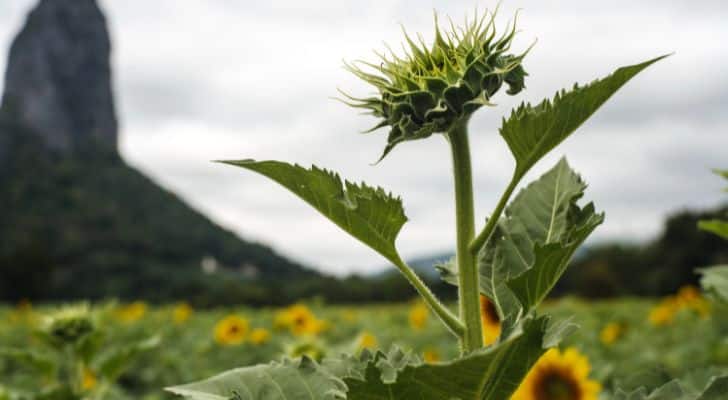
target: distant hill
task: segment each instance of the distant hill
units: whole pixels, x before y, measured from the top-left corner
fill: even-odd
[[[0,259],[0,300],[94,298],[117,296],[129,298],[142,297],[156,299],[206,297],[205,302],[212,303],[226,291],[218,287],[231,282],[250,282],[235,299],[239,301],[268,295],[255,292],[262,282],[320,278],[319,274],[279,255],[264,245],[247,241],[220,227],[123,161],[117,152],[117,124],[111,85],[110,41],[104,17],[94,0],[41,0],[14,41],[10,53],[0,114]],[[220,279],[212,280],[200,270],[204,259],[210,273],[218,265]]]
[[[407,260],[408,265],[414,269],[420,277],[429,281],[439,280],[439,273],[434,267],[436,264],[445,262],[454,257],[454,252],[443,252],[432,255],[427,255]],[[399,274],[398,270],[392,265],[388,265],[388,266],[373,274],[372,278],[381,278],[386,276],[397,275]]]

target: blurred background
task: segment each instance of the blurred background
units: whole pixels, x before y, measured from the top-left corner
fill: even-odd
[[[449,152],[441,137],[407,143],[374,167],[385,143],[385,132],[358,135],[376,122],[333,100],[338,88],[361,96],[371,90],[342,68],[343,60],[376,60],[373,50],[399,49],[401,26],[432,39],[433,9],[458,21],[481,3],[470,1],[307,1],[171,1],[15,0],[0,2],[0,64],[4,70],[0,122],[0,300],[10,303],[112,298],[168,302],[184,299],[196,306],[236,304],[279,305],[314,296],[335,303],[401,301],[414,296],[407,283],[383,260],[283,189],[255,174],[209,162],[218,159],[276,159],[329,168],[352,180],[378,185],[402,196],[409,220],[397,241],[401,251],[443,297],[454,293],[438,279],[433,263],[451,258],[454,244],[453,205]],[[631,82],[574,136],[534,169],[525,182],[542,174],[563,154],[590,185],[586,198],[607,214],[606,221],[579,253],[555,293],[592,297],[664,295],[698,280],[694,268],[728,261],[727,242],[696,229],[696,220],[724,215],[728,209],[721,182],[709,169],[728,167],[728,75],[724,69],[728,56],[716,39],[728,35],[724,2],[654,2],[504,1],[499,14],[503,27],[519,8],[517,50],[538,41],[523,65],[529,73],[526,91],[512,98],[502,93],[497,106],[476,113],[471,131],[478,219],[481,227],[509,176],[513,161],[497,131],[502,117],[521,101],[537,102],[576,82],[585,83],[623,66],[670,52],[676,53]]]

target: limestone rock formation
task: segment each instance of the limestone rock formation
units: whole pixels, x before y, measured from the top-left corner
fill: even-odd
[[[94,0],[41,0],[29,15],[26,24],[13,43],[10,51],[5,79],[5,92],[2,99],[2,108],[13,114],[15,121],[29,131],[39,135],[46,147],[62,154],[72,154],[84,149],[102,150],[116,153],[117,139],[117,124],[112,93],[110,60],[111,43],[104,16]]]
[[[117,124],[111,86],[110,41],[104,16],[94,0],[40,0],[11,47],[0,119],[0,300],[16,301],[22,298],[52,300],[83,298],[97,299],[110,297],[145,298],[162,301],[178,298],[192,299],[203,304],[278,301],[287,301],[279,294],[275,296],[260,288],[264,283],[279,291],[283,281],[316,278],[318,274],[282,257],[267,246],[243,240],[231,232],[220,227],[123,161],[117,150]],[[221,266],[213,277],[201,269],[201,260],[212,259]],[[251,265],[259,274],[245,273]]]

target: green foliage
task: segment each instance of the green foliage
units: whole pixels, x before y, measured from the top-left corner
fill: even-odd
[[[344,355],[331,359],[324,359],[320,365],[307,358],[296,361],[287,360],[229,371],[204,381],[167,389],[172,392],[193,400],[237,399],[254,400],[294,398],[310,399],[390,400],[415,398],[425,400],[458,399],[462,400],[471,399],[496,400],[507,398],[517,388],[517,384],[549,345],[556,345],[561,338],[561,330],[550,325],[546,317],[526,321],[521,332],[516,333],[500,346],[481,350],[459,359],[444,363],[430,364],[422,363],[419,358],[395,348],[388,353],[378,352],[373,355],[367,351],[358,357]],[[548,336],[549,342],[543,339]]]
[[[698,225],[700,229],[711,232],[715,234],[720,236],[725,239],[728,239],[728,222],[720,220],[704,220],[700,221]]]
[[[582,180],[569,166],[564,158],[558,164],[540,178],[523,189],[505,210],[505,215],[499,223],[492,238],[480,252],[478,261],[481,293],[493,301],[504,323],[503,333],[513,329],[518,319],[532,311],[547,295],[564,272],[574,252],[586,238],[603,220],[604,215],[595,213],[592,203],[582,208],[576,204],[582,198],[586,185]],[[453,284],[458,284],[457,273],[452,264],[440,266],[444,279]]]
[[[628,393],[620,390],[615,394],[613,400],[722,400],[728,391],[728,376],[721,377],[713,377],[704,389],[697,391],[692,391],[684,387],[679,380],[673,380],[649,393],[645,388],[636,389]]]
[[[140,354],[155,349],[160,343],[160,337],[117,343],[109,343],[106,339],[107,332],[102,327],[107,321],[99,324],[97,313],[90,310],[88,303],[75,306],[67,306],[42,315],[42,321],[34,331],[33,348],[8,348],[0,347],[0,367],[4,361],[11,361],[21,365],[21,376],[26,375],[32,376],[35,381],[31,391],[17,398],[24,400],[41,400],[48,399],[71,400],[97,400],[104,399],[109,389]]]
[[[315,208],[321,213],[347,232],[381,254],[386,258],[396,264],[400,262],[394,243],[401,228],[407,220],[400,199],[393,197],[380,188],[372,188],[365,184],[359,185],[348,182],[342,182],[337,174],[314,166],[310,169],[275,161],[260,161],[245,160],[241,161],[229,161],[225,163],[248,169],[266,176],[282,185]]]
[[[500,132],[507,143],[516,160],[516,176],[522,176],[539,160],[575,131],[582,124],[619,89],[634,76],[652,64],[666,57],[662,56],[657,58],[638,64],[617,69],[612,75],[582,87],[575,85],[571,91],[562,90],[551,100],[547,99],[535,106],[524,104],[513,110],[509,118],[504,120]]]
[[[166,389],[172,392],[193,400],[272,400],[295,399],[312,399],[333,400],[346,398],[341,390],[345,388],[342,382],[308,358],[304,357],[298,361],[285,360],[278,362],[233,370],[205,381]]]
[[[536,318],[535,309],[560,279],[577,248],[603,220],[603,214],[597,214],[592,203],[582,207],[577,204],[587,186],[564,160],[537,181],[528,186],[506,207],[511,194],[528,170],[591,116],[608,98],[636,74],[663,57],[617,70],[613,75],[582,88],[576,87],[536,106],[521,104],[502,125],[501,132],[516,160],[513,177],[482,231],[476,237],[468,123],[471,115],[489,101],[504,82],[512,95],[524,88],[523,56],[507,55],[516,25],[495,41],[494,14],[487,14],[460,29],[454,27],[443,37],[438,27],[432,49],[417,45],[407,36],[411,52],[403,58],[381,56],[382,65],[364,64],[379,72],[375,75],[350,66],[351,72],[377,88],[379,96],[361,99],[348,96],[353,107],[362,108],[381,119],[375,128],[391,127],[383,158],[399,143],[444,133],[452,153],[456,216],[456,259],[445,278],[457,284],[459,316],[453,315],[397,253],[395,241],[406,219],[400,200],[379,189],[341,181],[337,174],[314,167],[310,169],[277,161],[229,161],[225,163],[255,171],[281,184],[350,234],[393,263],[417,291],[427,305],[459,340],[460,357],[442,364],[428,365],[400,352],[378,353],[372,358],[342,357],[319,365],[309,360],[289,361],[234,370],[199,383],[172,388],[172,392],[197,400],[214,399],[343,398],[355,400],[412,399],[502,400],[511,396],[546,349],[557,345],[561,335],[574,331],[573,323],[549,326],[547,317]],[[480,290],[494,302],[503,323],[500,341],[484,350]],[[343,379],[343,388],[334,378]]]
[[[723,266],[716,266],[699,270],[702,275],[701,284],[704,290],[714,296],[721,301],[728,304],[728,265]]]

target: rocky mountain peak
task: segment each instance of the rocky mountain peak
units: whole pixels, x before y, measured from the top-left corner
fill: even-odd
[[[100,150],[117,153],[117,123],[112,92],[110,58],[111,44],[105,18],[95,0],[41,0],[29,15],[23,28],[15,39],[10,50],[5,79],[5,91],[2,98],[2,109],[16,124],[37,135],[46,147],[62,154],[71,155],[81,150]]]

